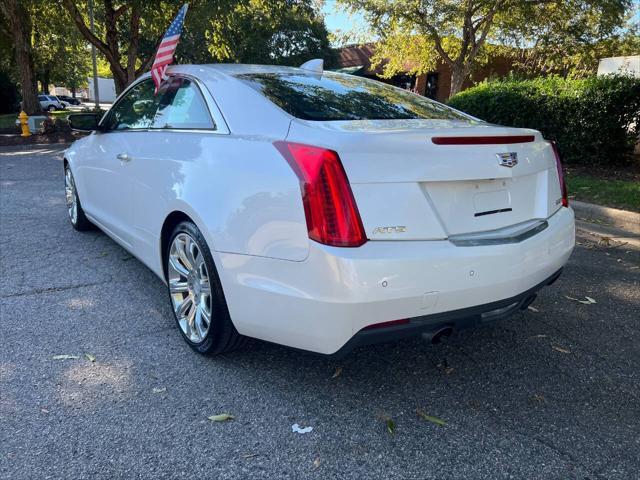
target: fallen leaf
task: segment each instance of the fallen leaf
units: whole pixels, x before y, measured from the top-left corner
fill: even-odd
[[[567,354],[571,353],[570,350],[562,348],[562,347],[557,346],[553,345],[552,348],[557,351],[561,353]]]
[[[448,368],[444,369],[445,374],[449,375],[453,373],[455,369],[452,367],[446,367]]]
[[[593,304],[597,303],[593,298],[586,296],[585,297],[586,300],[578,300],[579,303],[584,304]]]
[[[602,236],[600,240],[600,242],[608,246],[611,244],[611,239],[610,237]]]
[[[443,420],[439,418],[433,416],[427,415],[424,411],[420,409],[416,409],[416,414],[423,419],[430,422],[440,426],[445,426],[446,422]]]
[[[537,402],[544,402],[544,396],[541,394],[534,394],[532,397],[533,400]]]
[[[216,422],[222,422],[230,420],[232,420],[236,417],[227,413],[223,413],[221,414],[215,415],[207,417],[209,421]]]
[[[386,421],[386,424],[387,430],[390,434],[394,434],[395,433],[396,425],[394,421],[392,419],[388,418]]]
[[[314,469],[318,469],[320,465],[320,457],[316,457],[316,458],[313,462]]]
[[[242,457],[246,459],[255,457],[259,455],[258,453],[249,453],[247,454],[243,454]]]
[[[49,413],[49,410],[45,408],[41,408],[41,412],[47,414]]]
[[[592,298],[587,296],[583,297],[587,300],[581,300],[577,298],[566,296],[565,297],[565,298],[575,301],[579,303],[588,305],[598,303]]]
[[[152,391],[157,394],[166,392],[166,387],[154,387]]]
[[[470,400],[468,403],[470,407],[474,409],[478,409],[481,407],[481,403],[479,401],[475,400]]]
[[[55,355],[51,358],[54,360],[63,360],[73,359],[77,359],[81,358],[77,355],[73,355],[64,354],[60,355]]]
[[[536,313],[540,311],[536,308],[532,306],[528,306],[527,308],[531,311]]]
[[[96,358],[94,355],[87,353],[84,354],[84,355],[87,360],[91,362],[95,362]]]
[[[335,378],[339,377],[342,374],[343,368],[339,366],[337,367],[336,367],[335,371],[331,378],[335,379]]]

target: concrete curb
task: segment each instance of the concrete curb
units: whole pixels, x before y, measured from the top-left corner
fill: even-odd
[[[573,209],[577,218],[587,221],[598,221],[617,226],[625,230],[634,234],[640,234],[640,213],[606,207],[598,205],[573,200],[569,203]]]

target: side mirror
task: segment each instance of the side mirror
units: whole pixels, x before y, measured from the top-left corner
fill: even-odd
[[[91,113],[80,113],[76,114],[72,114],[67,117],[67,119],[72,130],[80,131],[85,132],[100,130],[99,123],[102,116],[101,114]]]

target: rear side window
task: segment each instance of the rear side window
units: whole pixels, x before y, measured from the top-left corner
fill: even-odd
[[[46,96],[43,95],[39,95],[38,98],[39,101],[46,101],[48,100]]]
[[[172,77],[161,89],[161,99],[152,128],[187,129],[214,129],[215,125],[212,119],[207,106],[197,86],[190,79],[179,77]]]
[[[237,77],[259,92],[288,113],[298,118],[319,121],[344,120],[407,119],[444,119],[469,121],[469,118],[445,106],[427,98],[391,86],[383,83],[355,76],[329,72],[325,72],[321,75],[298,73],[262,73],[237,75]]]

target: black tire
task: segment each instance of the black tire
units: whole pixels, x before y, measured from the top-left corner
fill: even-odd
[[[52,105],[48,106],[46,110],[49,112],[52,112],[56,110],[56,107]]]
[[[75,200],[76,210],[75,220],[72,214],[69,206],[69,202],[67,199],[67,209],[70,222],[73,228],[78,231],[86,231],[91,230],[95,227],[87,218],[82,208],[75,184],[75,180],[71,171],[67,164],[65,167],[65,199],[66,199],[68,184],[67,176],[70,176],[71,180],[73,183],[73,189],[72,194]]]
[[[247,338],[238,333],[231,320],[221,283],[209,248],[202,234],[194,223],[185,220],[175,227],[168,242],[164,256],[167,285],[169,284],[169,263],[171,246],[178,235],[184,233],[190,236],[195,242],[199,251],[203,256],[209,279],[211,308],[211,322],[207,332],[199,343],[195,343],[188,338],[180,325],[179,319],[175,311],[171,292],[167,286],[170,304],[177,326],[183,338],[196,352],[206,355],[215,355],[225,353],[237,349],[246,343]]]

